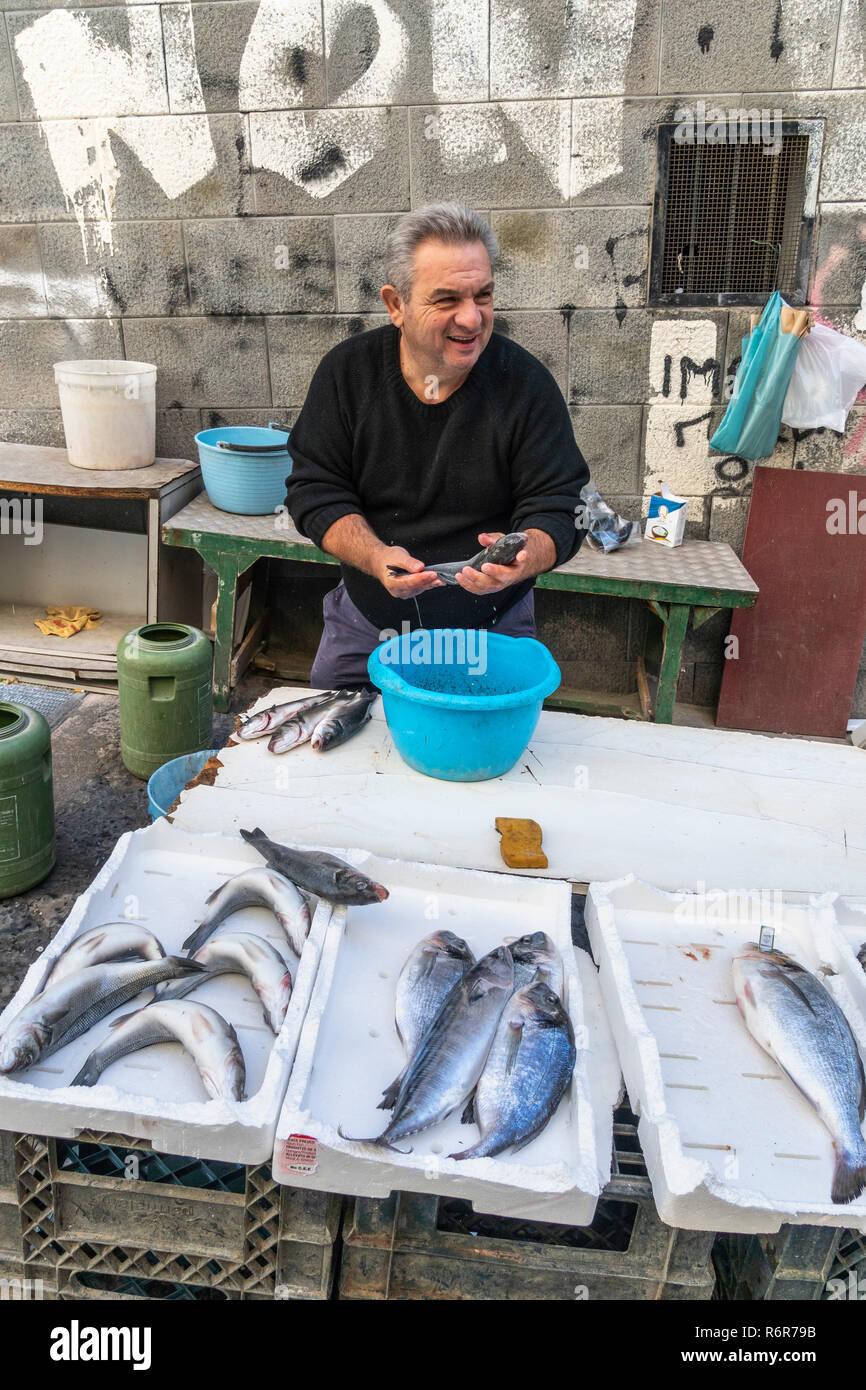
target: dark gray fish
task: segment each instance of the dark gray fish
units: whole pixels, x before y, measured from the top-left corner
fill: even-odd
[[[362,690],[330,703],[312,732],[311,741],[312,748],[317,751],[326,751],[343,743],[359,731],[371,716],[371,708],[379,692]]]
[[[475,1086],[483,1069],[499,1019],[513,986],[513,965],[508,947],[500,946],[484,957],[455,984],[412,1057],[395,1102],[393,1114],[387,1128],[378,1136],[353,1140],[390,1147],[400,1140],[441,1121],[464,1101]]]
[[[108,963],[84,967],[33,998],[11,1021],[0,1040],[0,1073],[12,1073],[29,1067],[46,1058],[87,1031],[116,1008],[163,981],[202,972],[204,968],[198,963],[174,955],[162,959],[144,962]]]
[[[857,958],[862,967],[866,972],[866,942],[860,948]]]
[[[528,538],[527,534],[522,532],[514,532],[501,537],[469,560],[425,565],[425,570],[434,573],[447,585],[457,585],[456,575],[468,566],[480,571],[484,563],[491,563],[507,566],[514,563],[519,552],[526,545]],[[398,566],[388,566],[389,573],[396,578],[412,573]]]
[[[331,902],[349,905],[362,905],[388,899],[388,890],[334,856],[323,852],[292,849],[269,839],[260,828],[251,831],[240,829],[241,836],[261,854],[273,869],[282,874],[302,890]]]
[[[157,961],[166,955],[158,939],[146,928],[130,921],[119,921],[102,924],[86,931],[74,939],[57,960],[50,966],[41,986],[41,991],[54,985],[81,968],[114,960],[137,958]]]
[[[204,919],[183,943],[183,948],[191,954],[198,950],[226,918],[245,907],[258,906],[270,909],[295,953],[300,958],[310,927],[310,915],[308,903],[294,883],[273,869],[258,866],[244,871],[219,886],[206,900],[206,913]]]
[[[243,740],[255,739],[274,732],[302,712],[321,704],[332,698],[335,692],[325,692],[318,694],[304,697],[259,711],[241,720],[235,733],[236,737]]]
[[[866,1111],[866,1075],[853,1033],[841,1009],[818,978],[781,951],[764,951],[751,942],[742,957],[734,958],[732,969],[736,999],[748,1030],[760,1047],[770,1055],[815,1109],[831,1135],[836,1156],[830,1200],[838,1204],[850,1203],[866,1189],[866,1146],[861,1127]]]
[[[135,1051],[160,1043],[180,1043],[195,1061],[205,1088],[211,1097],[243,1101],[246,1077],[244,1058],[235,1030],[217,1011],[204,1004],[174,1000],[158,1001],[117,1019],[112,1023],[107,1037],[89,1056],[70,1085],[93,1086],[110,1064]]]
[[[576,1051],[572,1024],[557,994],[540,980],[514,993],[501,1016],[490,1052],[475,1092],[475,1115],[480,1131],[480,1140],[469,1149],[451,1154],[451,1158],[462,1159],[496,1155],[507,1149],[520,1150],[544,1129],[558,1106],[574,1070]]]
[[[327,712],[337,707],[341,699],[340,695],[333,695],[324,701],[302,711],[286,722],[273,734],[268,743],[269,752],[280,755],[308,742]]]
[[[403,966],[397,983],[396,1000],[396,1028],[405,1050],[408,1065],[421,1040],[431,1025],[452,988],[476,962],[472,952],[464,940],[446,929],[428,936],[418,943]],[[405,1066],[400,1074],[383,1093],[383,1099],[378,1108],[392,1109],[406,1070]]]
[[[279,1033],[286,1015],[292,992],[292,976],[282,956],[267,940],[252,933],[229,932],[210,940],[196,952],[194,959],[205,967],[205,974],[164,986],[157,995],[159,1002],[183,998],[209,980],[224,974],[242,974],[248,977],[262,1004],[264,1018],[275,1034]]]
[[[563,997],[563,967],[559,953],[552,939],[545,932],[539,931],[524,936],[509,944],[514,962],[515,991],[524,988],[536,980],[542,980],[556,995]]]

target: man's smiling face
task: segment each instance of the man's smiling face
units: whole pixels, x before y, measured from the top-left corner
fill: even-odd
[[[422,243],[415,252],[415,274],[409,301],[397,300],[397,304],[389,309],[393,321],[401,328],[411,359],[445,381],[467,374],[488,343],[493,330],[493,277],[487,251],[481,241],[456,245],[431,240]]]

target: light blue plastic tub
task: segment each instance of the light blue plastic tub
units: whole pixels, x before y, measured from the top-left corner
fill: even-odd
[[[183,755],[164,764],[152,774],[147,783],[148,809],[152,821],[164,816],[184,787],[202,770],[209,758],[215,755],[219,750],[211,749]]]
[[[199,432],[196,436],[203,481],[208,497],[215,507],[230,513],[246,515],[264,515],[273,512],[286,501],[285,479],[292,471],[292,460],[287,448],[289,432],[272,423],[268,428],[254,427],[220,427]]]
[[[534,732],[545,699],[560,685],[561,672],[546,647],[532,638],[514,638],[483,630],[433,629],[393,638],[377,647],[368,660],[370,679],[381,690],[385,717],[397,750],[410,767],[431,777],[452,781],[480,781],[503,775],[518,761]]]

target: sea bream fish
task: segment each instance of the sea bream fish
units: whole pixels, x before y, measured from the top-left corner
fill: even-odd
[[[272,912],[296,955],[300,957],[310,926],[310,914],[307,900],[295,884],[280,873],[269,867],[253,867],[233,877],[213,891],[205,902],[206,914],[202,921],[183,943],[183,948],[191,955],[200,948],[226,918],[243,908],[254,906],[265,907]]]
[[[273,869],[287,878],[300,889],[330,902],[358,906],[386,900],[389,895],[387,889],[333,855],[317,851],[297,850],[270,840],[260,828],[251,831],[240,829],[241,836],[261,854]]]
[[[164,958],[165,953],[159,941],[149,930],[128,920],[101,924],[86,931],[74,939],[48,970],[41,986],[41,991],[54,985],[85,966],[126,959],[158,960]]]
[[[106,1038],[89,1056],[70,1085],[93,1086],[112,1063],[133,1052],[157,1044],[179,1042],[194,1060],[208,1095],[213,1099],[243,1100],[246,1078],[243,1054],[234,1029],[217,1011],[204,1004],[177,1000],[155,1002],[115,1020]]]
[[[866,1145],[861,1128],[866,1108],[866,1075],[854,1036],[841,1009],[818,978],[780,950],[763,951],[752,942],[733,962],[734,989],[740,1010],[750,1035],[778,1064],[815,1109],[831,1135],[836,1156],[830,1200],[838,1204],[850,1203],[866,1189]]]
[[[251,933],[228,932],[211,940],[198,950],[193,958],[205,967],[205,974],[170,984],[162,988],[157,997],[159,1002],[185,997],[209,980],[228,973],[246,975],[261,1001],[265,1020],[274,1033],[278,1034],[285,1018],[292,991],[292,975],[282,956],[267,940]]]
[[[484,563],[490,563],[506,566],[512,565],[528,540],[528,534],[521,532],[514,532],[501,537],[470,559],[466,560],[425,565],[425,572],[433,572],[447,585],[457,585],[456,575],[466,568],[472,568],[480,571]],[[397,566],[388,566],[389,573],[394,577],[403,577],[413,572]]]
[[[563,966],[558,950],[550,937],[541,930],[523,936],[509,944],[514,963],[515,990],[523,989],[536,980],[542,980],[557,996],[563,997]]]
[[[480,1131],[479,1141],[468,1149],[450,1154],[450,1158],[465,1159],[496,1155],[508,1149],[516,1152],[534,1139],[546,1126],[558,1106],[575,1068],[576,1050],[572,1024],[558,995],[541,980],[513,993],[499,1021],[494,1040],[475,1092],[475,1115]]]
[[[12,1073],[32,1066],[83,1034],[97,1022],[144,991],[168,979],[200,973],[205,969],[198,963],[178,956],[168,956],[159,960],[146,962],[108,963],[84,967],[36,996],[12,1019],[0,1039],[0,1073]]]
[[[336,692],[325,692],[304,697],[259,711],[241,719],[235,732],[236,737],[243,740],[257,739],[274,732],[303,712],[331,699]]]
[[[353,736],[370,719],[372,706],[378,695],[378,691],[358,690],[328,704],[311,734],[311,746],[315,751],[320,752],[339,746]]]
[[[465,973],[475,965],[475,957],[465,941],[450,931],[442,930],[431,934],[418,943],[404,964],[397,982],[396,999],[396,1029],[405,1050],[408,1065],[420,1042],[434,1020],[448,995]],[[385,1090],[378,1109],[392,1109],[405,1073],[405,1068]]]
[[[382,1135],[352,1140],[392,1148],[402,1139],[438,1123],[459,1106],[474,1088],[482,1071],[502,1012],[513,987],[513,965],[509,949],[503,945],[483,957],[452,989],[411,1059],[395,1101],[392,1117]]]

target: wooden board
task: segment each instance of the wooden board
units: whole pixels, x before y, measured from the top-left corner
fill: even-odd
[[[35,626],[34,618],[45,618],[44,606],[1,603],[0,608],[0,669],[31,669],[35,672],[42,668],[56,673],[70,671],[104,672],[107,679],[115,675],[117,667],[116,653],[117,645],[124,634],[146,621],[144,614],[134,615],[103,612],[103,620],[98,627],[82,631],[67,639],[45,635]]]
[[[755,476],[743,555],[744,564],[760,586],[760,596],[754,610],[734,612],[730,635],[737,639],[736,658],[725,662],[717,719],[719,727],[844,738],[866,631],[866,478],[852,474],[792,471],[758,466]]]
[[[0,442],[0,491],[27,491],[39,494],[76,495],[80,494],[107,497],[156,497],[167,483],[186,474],[198,472],[198,465],[189,460],[157,458],[149,467],[132,470],[103,470],[83,469],[70,465],[66,449]]]

